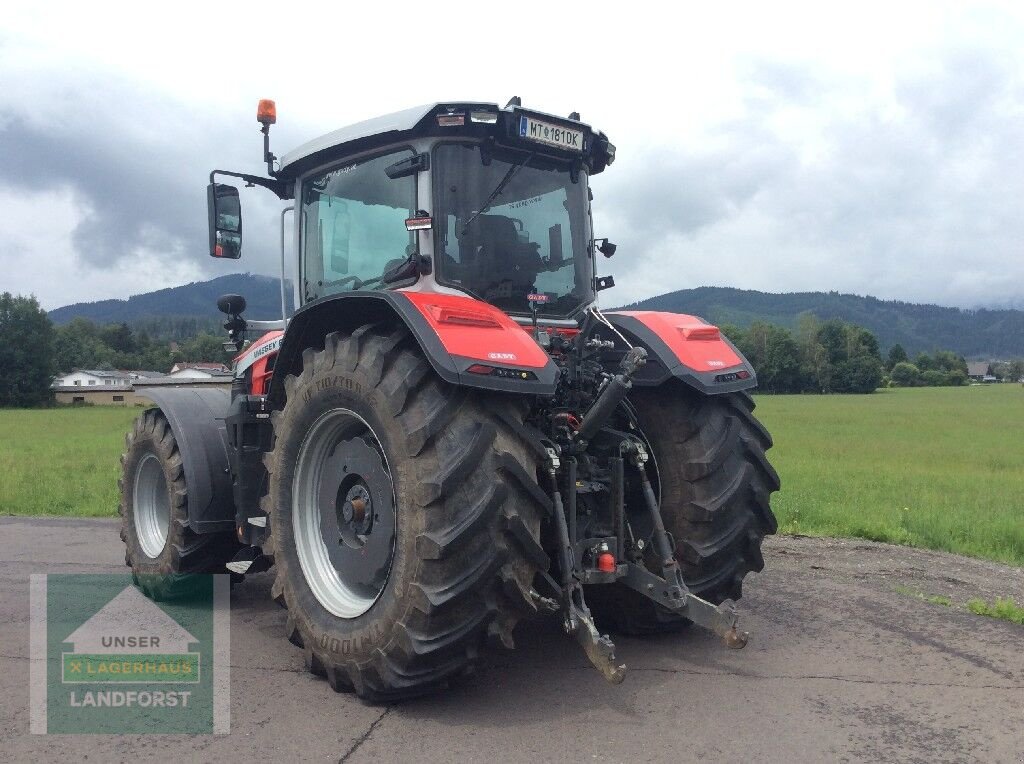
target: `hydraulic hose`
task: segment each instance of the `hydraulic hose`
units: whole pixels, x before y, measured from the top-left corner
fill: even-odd
[[[632,386],[631,378],[639,367],[646,362],[646,350],[640,346],[629,349],[621,364],[622,371],[610,378],[601,390],[595,402],[586,413],[577,435],[579,439],[590,441],[608,421],[618,406],[628,393]]]

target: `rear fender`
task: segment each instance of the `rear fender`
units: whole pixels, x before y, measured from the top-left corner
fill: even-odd
[[[281,345],[269,391],[272,406],[279,409],[284,403],[284,379],[289,374],[297,374],[301,368],[303,350],[308,347],[323,348],[325,335],[335,331],[351,331],[365,324],[399,321],[408,328],[437,375],[450,384],[493,390],[542,395],[553,395],[559,369],[528,333],[497,308],[469,297],[429,293],[391,291],[386,292],[350,292],[332,296],[304,306],[290,320]],[[485,366],[495,370],[487,375],[468,371],[472,366]]]
[[[188,492],[188,517],[190,529],[199,534],[235,530],[235,516],[228,456],[228,443],[224,419],[230,403],[230,392],[224,388],[198,384],[167,386],[146,386],[136,382],[135,393],[152,401],[166,417],[179,448]]]
[[[642,346],[648,351],[648,363],[632,378],[636,386],[657,386],[674,377],[705,394],[727,393],[756,387],[757,381],[754,369],[733,344],[714,326],[695,316],[665,312],[645,311],[615,311],[604,313],[612,325],[633,344]],[[605,328],[600,336],[611,335]]]

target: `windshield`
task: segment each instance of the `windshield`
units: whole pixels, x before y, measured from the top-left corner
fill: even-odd
[[[589,229],[586,175],[582,170],[574,184],[567,167],[543,163],[528,153],[504,157],[490,156],[486,165],[478,145],[442,144],[435,149],[434,185],[437,197],[434,225],[438,228],[436,251],[437,281],[464,290],[510,313],[530,314],[532,304],[540,316],[563,317],[594,300],[592,266],[588,255]]]

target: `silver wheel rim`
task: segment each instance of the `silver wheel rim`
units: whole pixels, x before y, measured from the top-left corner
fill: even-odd
[[[136,467],[133,489],[133,508],[136,533],[143,552],[150,558],[157,558],[162,552],[167,541],[170,519],[170,500],[165,476],[160,461],[154,453],[146,453]]]
[[[322,414],[307,433],[300,447],[292,484],[292,527],[299,564],[308,587],[323,607],[338,618],[353,619],[367,612],[381,595],[389,578],[395,545],[396,519],[394,490],[391,472],[376,434],[364,419],[350,409],[338,408]],[[360,526],[353,531],[350,502],[344,500],[355,495],[371,509],[366,527]]]

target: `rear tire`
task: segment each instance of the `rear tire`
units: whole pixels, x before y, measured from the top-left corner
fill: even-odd
[[[629,396],[636,410],[639,425],[651,447],[661,481],[661,512],[666,527],[676,541],[676,554],[685,582],[693,593],[713,603],[741,598],[743,578],[750,572],[763,570],[762,537],[776,532],[777,524],[769,505],[770,494],[779,489],[779,477],[764,455],[773,443],[769,434],[753,415],[754,401],[747,393],[706,396],[677,382],[655,388],[638,388]],[[589,587],[585,596],[597,619],[604,627],[628,634],[646,634],[678,630],[690,622],[622,584]],[[660,576],[661,572],[653,559],[646,560],[648,568]]]
[[[307,668],[337,691],[352,691],[370,702],[384,702],[429,692],[470,669],[488,635],[510,648],[516,621],[537,611],[529,592],[536,572],[549,566],[539,540],[540,518],[550,504],[535,482],[535,457],[520,432],[527,405],[520,397],[491,395],[446,384],[435,375],[406,329],[362,326],[350,335],[328,334],[323,350],[306,349],[301,374],[285,379],[286,405],[273,416],[275,447],[266,457],[271,486],[264,502],[272,535],[264,548],[274,555],[276,575],[271,594],[288,610],[287,637],[304,651]],[[357,439],[381,454],[365,483],[368,506],[394,509],[395,523],[383,526],[393,537],[393,554],[374,569],[388,571],[366,588],[348,551],[329,547],[351,541],[351,512],[352,474],[373,459]],[[322,443],[324,422],[339,421],[335,449]],[[368,550],[376,528],[361,527]],[[349,475],[336,487],[339,469]],[[380,483],[380,468],[388,472],[388,481]],[[380,485],[390,486],[391,497],[381,493]],[[318,522],[320,539],[311,533]]]
[[[120,535],[126,546],[125,563],[131,567],[134,581],[141,590],[153,599],[175,599],[187,597],[193,592],[193,574],[226,573],[225,563],[233,557],[239,546],[231,533],[197,534],[188,527],[188,491],[178,445],[165,416],[159,409],[148,409],[137,418],[125,439],[126,450],[121,458],[122,476],[119,481],[121,526]]]

